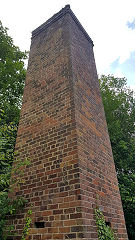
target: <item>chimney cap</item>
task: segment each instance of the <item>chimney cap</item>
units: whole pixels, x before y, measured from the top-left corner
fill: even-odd
[[[32,32],[32,38],[34,37],[44,30],[48,28],[51,24],[55,22],[66,14],[69,13],[70,15],[78,26],[85,36],[90,43],[92,43],[93,47],[94,46],[93,42],[81,24],[75,15],[72,11],[69,4],[65,5],[65,7],[61,9],[58,13],[55,14],[44,23],[37,28],[33,31]]]

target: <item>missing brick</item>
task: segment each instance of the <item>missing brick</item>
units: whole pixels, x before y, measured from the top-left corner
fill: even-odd
[[[112,227],[111,226],[111,222],[107,221],[105,221],[106,226]]]
[[[45,226],[45,222],[35,222],[35,227],[38,228],[44,228]]]

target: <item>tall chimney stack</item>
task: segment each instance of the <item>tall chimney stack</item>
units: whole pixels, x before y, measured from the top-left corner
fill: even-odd
[[[80,239],[91,240],[98,239],[94,210],[97,204],[104,214],[106,222],[115,230],[119,240],[128,240],[127,236],[123,212],[116,174],[103,106],[101,97],[93,51],[93,42],[84,29],[68,5],[46,22],[32,32],[32,39],[27,74],[20,119],[16,144],[16,150],[18,151],[20,159],[30,158],[31,164],[25,168],[25,182],[21,185],[15,194],[26,198],[32,207],[32,222],[28,239],[34,240],[57,239]],[[13,221],[17,236],[13,239],[20,239],[21,234],[24,222],[24,217],[27,207],[23,213],[18,213]]]

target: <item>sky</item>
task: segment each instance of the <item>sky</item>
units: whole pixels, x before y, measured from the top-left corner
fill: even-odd
[[[13,38],[14,42],[22,51],[30,49],[31,39],[31,32],[51,17],[67,4],[71,4],[69,5],[93,41],[94,43],[94,51],[97,69],[98,74],[112,74],[117,77],[126,77],[128,85],[135,90],[135,0],[0,0],[0,19],[2,22],[3,26],[9,28],[8,34]]]

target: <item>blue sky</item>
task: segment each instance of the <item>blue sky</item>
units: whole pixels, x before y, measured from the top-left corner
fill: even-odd
[[[97,69],[98,74],[113,74],[118,77],[126,77],[129,85],[135,89],[135,0],[37,0],[1,0],[0,13],[0,20],[2,21],[3,25],[9,28],[9,35],[13,38],[15,45],[19,46],[21,50],[29,50],[31,41],[31,32],[67,4],[70,4],[71,8],[87,32],[94,42],[94,51]]]
[[[126,77],[127,79],[127,83],[132,86],[135,90],[134,84],[135,86],[135,50],[134,50],[132,51],[131,51],[129,56],[125,61],[121,63],[120,61],[120,57],[118,57],[115,61],[110,64],[110,72],[111,72],[116,76],[118,75],[122,77]],[[135,18],[133,21],[129,22],[127,22],[127,25],[130,30],[135,32]]]
[[[135,29],[135,19],[131,22],[127,22],[127,26],[131,29],[133,29],[131,30]]]
[[[120,64],[119,61],[120,58],[117,58],[112,64],[111,62],[110,68],[110,72],[114,73],[115,77],[116,76],[118,75],[122,77],[126,77],[128,81],[128,84],[133,85],[135,82],[135,51],[134,51],[130,53],[130,57],[127,60]]]

